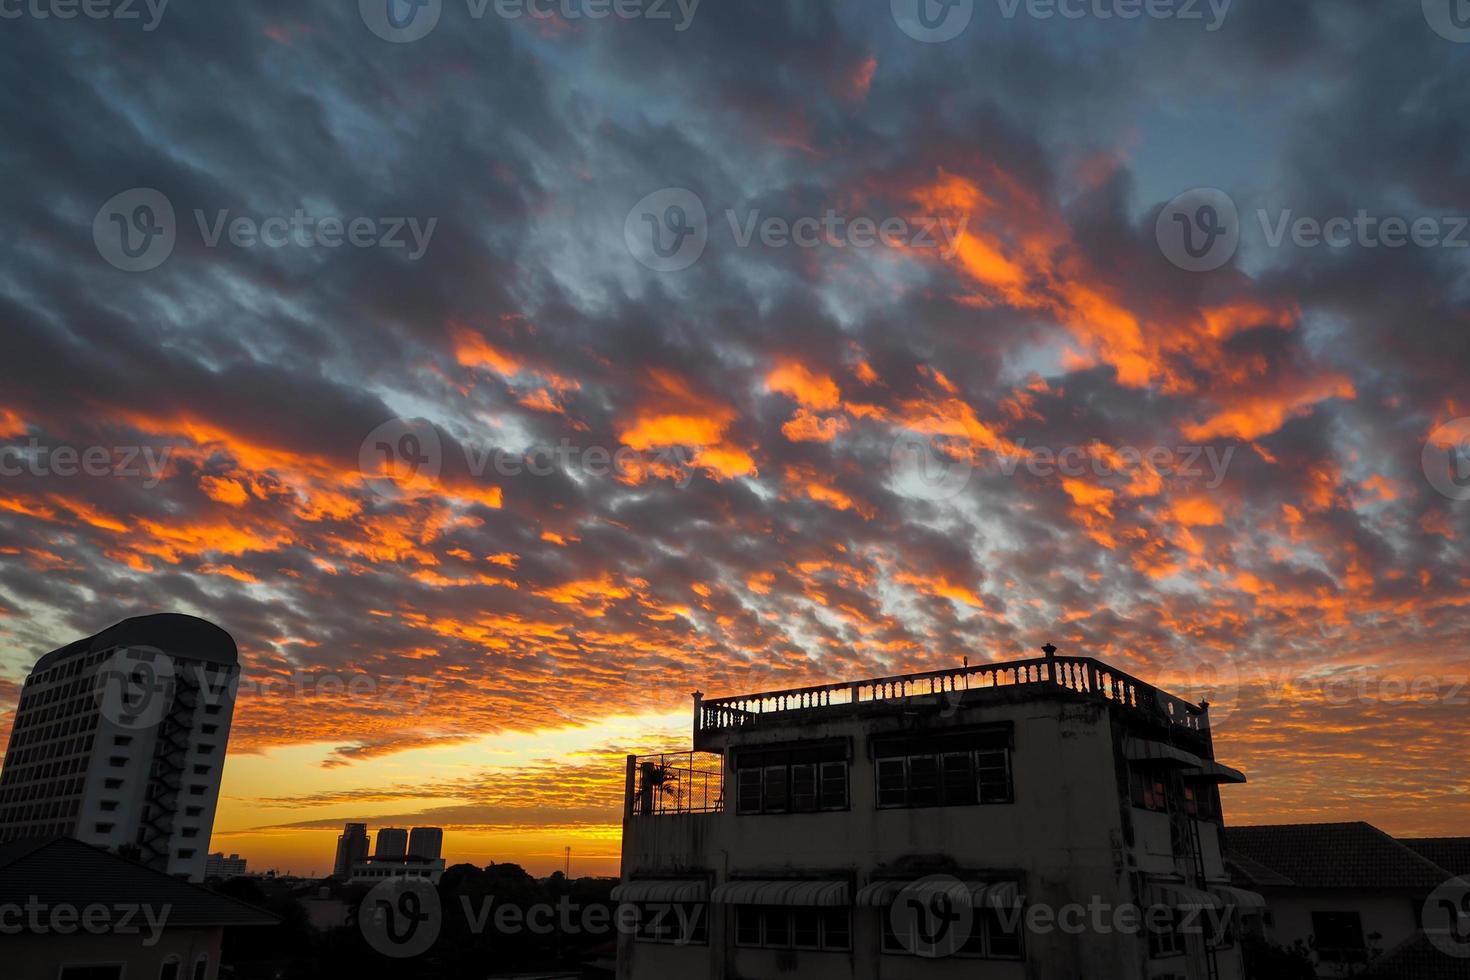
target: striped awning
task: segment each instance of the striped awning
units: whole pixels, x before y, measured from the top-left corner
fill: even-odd
[[[907,888],[912,896],[921,898],[929,893],[944,892],[955,902],[972,906],[998,909],[1020,907],[1021,899],[1018,884],[1013,881],[990,882],[935,879],[890,879],[871,882],[858,890],[855,905],[869,907],[885,907],[892,904]]]
[[[619,902],[703,902],[708,900],[709,889],[706,881],[694,879],[638,879],[625,882],[613,888],[610,894],[611,900]]]
[[[1208,889],[1227,906],[1234,906],[1239,913],[1250,914],[1264,910],[1267,904],[1265,898],[1259,893],[1223,884],[1211,884]]]
[[[715,887],[709,898],[714,903],[734,905],[816,906],[844,906],[851,903],[848,882],[838,880],[784,879],[748,879],[728,881]]]
[[[1180,883],[1154,880],[1147,883],[1146,898],[1149,904],[1185,909],[1218,908],[1223,906],[1218,898],[1209,892]]]

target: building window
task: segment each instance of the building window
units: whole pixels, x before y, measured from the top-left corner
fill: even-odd
[[[993,730],[940,736],[914,737],[879,740],[874,746],[878,808],[918,807],[1010,803],[1014,800],[1008,732]]]
[[[206,980],[208,973],[209,961],[207,956],[201,955],[195,960],[192,977],[192,980]]]
[[[1131,800],[1133,806],[1155,812],[1168,812],[1168,806],[1166,788],[1162,777],[1155,772],[1146,771],[1138,767],[1130,767],[1130,780]]]
[[[1184,912],[1176,909],[1170,922],[1160,923],[1155,927],[1151,926],[1149,932],[1149,945],[1150,957],[1156,959],[1184,955],[1185,951],[1184,935],[1182,929]]]
[[[171,956],[162,964],[159,976],[159,980],[179,980],[181,968],[181,962],[177,956]]]
[[[686,945],[708,945],[708,931],[709,907],[707,903],[683,903],[650,902],[637,904],[639,919],[635,939],[640,942]]]
[[[122,980],[124,973],[124,966],[120,964],[89,964],[81,965],[63,966],[58,974],[59,980]]]
[[[754,948],[843,951],[851,949],[851,909],[844,907],[829,908],[735,905],[735,945]]]
[[[996,959],[1021,959],[1023,955],[1021,939],[1021,912],[1020,908],[1004,913],[996,909],[975,908],[968,934],[957,931],[952,936],[897,936],[892,924],[899,919],[888,908],[882,912],[881,949],[884,953],[898,955],[915,955],[917,951],[930,955]],[[916,930],[922,925],[915,916],[913,925]]]
[[[1313,934],[1313,945],[1320,959],[1325,962],[1361,962],[1367,960],[1367,948],[1360,915],[1357,911],[1313,911],[1311,915]]]
[[[848,805],[848,767],[845,744],[836,742],[786,748],[737,752],[736,761],[737,812],[743,814],[805,812],[846,809]]]
[[[1187,814],[1203,820],[1215,820],[1219,818],[1218,790],[1215,785],[1202,783],[1197,784],[1186,781],[1184,785],[1184,808]]]

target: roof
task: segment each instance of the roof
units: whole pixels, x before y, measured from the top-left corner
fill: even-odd
[[[74,655],[131,646],[156,648],[176,658],[231,665],[238,664],[238,649],[234,640],[228,632],[211,622],[194,616],[175,613],[159,613],[125,619],[93,635],[72,642],[43,655],[32,669],[42,670]]]
[[[270,913],[161,872],[146,867],[69,837],[27,838],[0,845],[0,906],[14,903],[23,907],[32,900],[51,907],[70,906],[81,910],[91,905],[149,907],[165,927],[275,925],[280,920]]]
[[[1227,828],[1225,834],[1227,857],[1247,883],[1267,887],[1334,888],[1363,889],[1394,888],[1432,890],[1453,875],[1367,822],[1300,824]]]
[[[1451,956],[1436,947],[1423,931],[1417,931],[1409,939],[1378,957],[1367,969],[1366,976],[1383,980],[1470,980],[1470,958]]]
[[[1400,842],[1425,858],[1456,876],[1470,876],[1470,837],[1440,837],[1438,838],[1399,838]]]

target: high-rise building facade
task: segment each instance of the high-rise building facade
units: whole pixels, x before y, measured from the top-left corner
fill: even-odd
[[[63,835],[134,856],[150,867],[196,881],[203,880],[231,722],[239,671],[237,646],[226,630],[204,620],[174,613],[134,617],[43,655],[23,685],[0,779],[0,842],[34,836]]]
[[[350,876],[353,865],[367,859],[369,853],[370,841],[365,823],[346,823],[343,832],[338,838],[333,873],[335,877],[344,879]]]
[[[408,852],[411,856],[430,859],[438,859],[442,856],[443,832],[441,828],[433,827],[414,827],[411,832],[409,841]]]
[[[379,830],[376,837],[376,849],[373,854],[377,857],[390,858],[400,858],[406,856],[408,851],[409,831],[403,828],[387,827]]]

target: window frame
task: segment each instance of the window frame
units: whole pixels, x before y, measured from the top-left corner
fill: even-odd
[[[738,904],[733,907],[731,928],[732,946],[742,949],[762,949],[789,950],[806,953],[825,952],[852,952],[853,910],[851,906],[785,906]],[[811,914],[817,930],[816,944],[798,945],[796,919],[799,914]],[[768,923],[777,918],[784,919],[784,940],[774,943],[769,936]],[[833,916],[841,916],[843,929],[837,931],[843,936],[840,944],[830,937]],[[742,932],[748,932],[751,923],[747,917],[754,917],[754,924],[758,939],[752,943],[748,935],[742,938]]]

